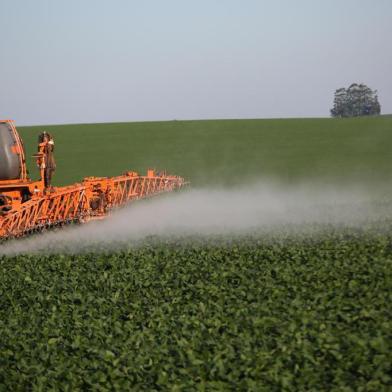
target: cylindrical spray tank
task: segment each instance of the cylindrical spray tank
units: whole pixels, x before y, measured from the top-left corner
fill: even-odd
[[[23,163],[20,156],[20,152],[23,148],[18,141],[14,132],[11,126],[8,122],[0,122],[0,180],[13,180],[20,179],[22,175],[22,167]]]

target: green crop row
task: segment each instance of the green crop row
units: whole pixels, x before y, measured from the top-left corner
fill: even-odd
[[[390,388],[392,381],[392,242],[389,224],[382,230],[373,231],[348,229],[330,230],[322,236],[287,237],[283,234],[263,237],[256,234],[230,239],[152,240],[139,247],[124,251],[79,255],[43,255],[0,258],[0,390],[92,389],[101,390],[240,390],[270,391],[293,390],[380,391]]]

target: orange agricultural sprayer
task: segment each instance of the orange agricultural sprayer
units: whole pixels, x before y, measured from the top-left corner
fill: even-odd
[[[18,237],[52,227],[59,226],[74,222],[86,222],[90,220],[105,217],[113,208],[121,206],[134,200],[153,195],[158,193],[172,191],[183,186],[185,182],[183,178],[163,173],[158,174],[153,170],[148,170],[146,175],[142,176],[135,172],[130,171],[116,177],[85,177],[82,182],[63,187],[53,187],[50,182],[56,167],[54,159],[54,141],[51,135],[46,132],[41,133],[38,140],[38,152],[34,156],[40,172],[40,180],[34,181],[28,177],[25,160],[25,154],[23,144],[12,120],[0,120],[0,238]]]

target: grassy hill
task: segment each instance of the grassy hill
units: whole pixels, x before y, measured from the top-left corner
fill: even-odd
[[[54,184],[63,185],[79,181],[85,176],[106,176],[117,175],[127,170],[143,172],[149,167],[161,169],[186,177],[195,185],[224,184],[235,184],[258,178],[271,178],[284,182],[294,182],[306,179],[321,181],[359,181],[383,183],[391,182],[392,164],[392,116],[382,116],[370,118],[336,119],[295,119],[182,121],[130,123],[111,123],[72,125],[22,127],[18,128],[26,145],[28,163],[32,177],[38,176],[31,156],[36,150],[37,136],[42,129],[48,131],[55,136],[57,168]]]

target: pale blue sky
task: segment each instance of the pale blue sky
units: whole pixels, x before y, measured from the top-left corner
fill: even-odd
[[[378,90],[383,113],[392,113],[392,0],[241,0],[138,0],[11,0],[0,0],[1,27],[0,46],[2,57],[0,64],[0,118],[13,118],[20,124],[39,124],[184,119],[294,117],[328,116],[335,89],[356,82],[362,82]]]

